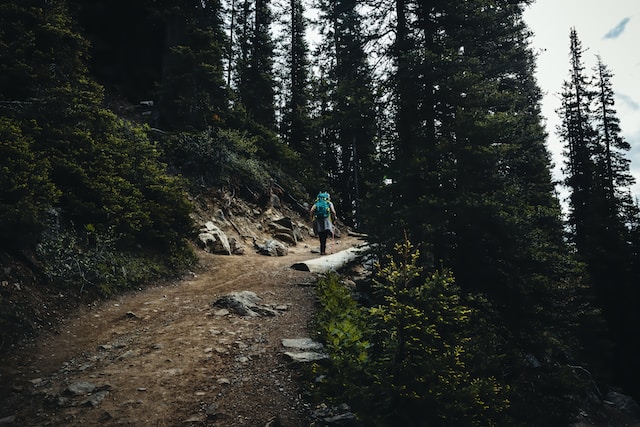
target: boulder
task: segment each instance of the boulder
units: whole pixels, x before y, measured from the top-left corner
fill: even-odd
[[[275,208],[281,208],[282,206],[282,204],[279,196],[273,193],[270,194],[269,206],[271,206]]]
[[[290,351],[288,352],[284,352],[284,356],[285,355],[295,362],[304,363],[313,362],[325,359],[328,359],[328,355],[322,353],[316,352],[306,351],[300,351],[296,352]]]
[[[322,344],[314,341],[310,338],[296,338],[292,339],[281,339],[282,346],[290,350],[283,353],[294,362],[304,363],[317,361],[327,359],[328,355],[322,352],[323,346]]]
[[[263,244],[253,243],[256,249],[259,254],[270,256],[286,256],[288,253],[288,247],[279,241],[270,239]]]
[[[232,254],[237,255],[244,255],[246,250],[246,249],[243,244],[239,242],[236,238],[230,236],[229,241],[229,242]]]
[[[239,291],[237,292],[233,292],[216,300],[212,305],[215,307],[223,307],[228,309],[241,316],[257,317],[258,316],[277,316],[277,311],[259,303],[262,301],[257,295],[257,294],[251,291]]]
[[[281,342],[284,347],[301,350],[320,350],[324,347],[322,344],[312,340],[311,338],[295,338],[291,339],[282,339]]]
[[[294,223],[290,217],[283,217],[272,221],[269,226],[272,231],[274,238],[275,238],[293,246],[297,245],[298,241],[302,240],[302,234],[300,231],[298,226]]]
[[[201,228],[199,236],[199,241],[204,250],[214,253],[232,255],[232,250],[229,241],[225,233],[218,227],[214,223],[209,221]]]
[[[610,391],[605,398],[605,403],[617,409],[622,412],[635,417],[640,417],[640,405],[631,397],[627,395],[613,391]]]

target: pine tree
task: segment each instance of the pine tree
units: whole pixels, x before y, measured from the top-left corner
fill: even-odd
[[[33,177],[32,184],[42,180],[43,189],[54,188],[54,194],[59,195],[52,207],[41,204],[38,209],[61,208],[65,222],[105,232],[111,230],[119,235],[124,248],[138,238],[140,244],[162,251],[184,247],[182,239],[190,228],[189,207],[178,180],[166,175],[158,154],[144,129],[119,119],[103,107],[103,88],[90,77],[87,67],[88,45],[85,39],[73,29],[76,27],[63,3],[30,0],[26,2],[11,2],[4,4],[0,10],[3,31],[1,35],[8,61],[3,61],[3,79],[0,85],[1,100],[20,107],[3,110],[11,125],[3,129],[14,146],[11,150],[26,159],[31,158],[36,162],[31,170],[40,174],[48,170],[48,177]],[[13,162],[14,171],[20,175],[20,162]],[[26,143],[32,154],[24,150]]]
[[[592,197],[595,186],[593,182],[595,171],[595,165],[591,154],[595,151],[595,141],[596,133],[593,123],[591,106],[594,95],[587,78],[583,61],[583,48],[574,28],[570,30],[570,60],[571,64],[570,77],[563,85],[562,105],[559,112],[562,122],[559,130],[559,134],[566,144],[567,159],[565,172],[567,176],[565,183],[571,190],[569,205],[570,209],[569,218],[569,224],[574,228],[575,243],[579,253],[589,249],[588,232],[590,217],[596,223],[601,221],[594,216],[598,210],[594,209]]]
[[[92,74],[97,81],[109,88],[112,96],[117,96],[119,101],[125,100],[137,104],[142,100],[155,100],[154,92],[161,79],[162,73],[162,60],[165,41],[165,22],[159,2],[118,0],[107,1],[101,0],[67,0],[71,14],[82,29],[82,34],[90,43],[88,64]]]
[[[572,258],[564,240],[559,203],[555,196],[540,109],[541,95],[534,78],[534,57],[528,45],[528,31],[522,19],[524,2],[484,1],[414,2],[405,0],[395,2],[399,16],[396,22],[397,106],[398,111],[396,157],[391,169],[394,183],[388,187],[390,202],[371,223],[377,237],[399,226],[408,231],[410,240],[418,242],[427,256],[421,262],[431,270],[439,266],[450,267],[463,291],[487,295],[499,315],[494,321],[507,331],[509,343],[515,351],[506,357],[511,370],[510,384],[514,386],[513,406],[515,419],[542,424],[565,421],[573,404],[562,395],[574,386],[563,381],[565,368],[545,367],[558,393],[549,396],[555,407],[527,406],[532,398],[524,384],[537,381],[519,355],[561,354],[566,351],[573,357],[580,357],[578,350],[585,342],[577,344],[571,335],[579,329],[584,333],[586,323],[598,325],[598,317],[581,294],[590,292],[580,283],[582,271]],[[576,329],[558,327],[575,324]]]
[[[570,189],[570,211],[569,221],[572,227],[572,236],[579,259],[584,262],[597,296],[597,305],[602,309],[615,347],[617,381],[637,393],[636,383],[639,373],[629,355],[637,351],[636,345],[627,339],[627,327],[638,323],[635,306],[638,296],[633,269],[637,263],[634,259],[634,239],[632,229],[637,208],[630,196],[630,186],[635,182],[629,171],[629,161],[624,154],[631,148],[622,136],[615,108],[613,88],[611,82],[612,74],[598,56],[593,78],[587,77],[582,60],[583,50],[576,31],[572,28],[570,36],[571,79],[565,82],[560,113],[563,119],[559,134],[565,143],[567,159],[566,164],[567,177],[565,182]]]
[[[290,0],[290,19],[289,23],[290,29],[290,40],[287,58],[288,77],[289,85],[286,103],[284,107],[282,131],[283,139],[293,149],[302,154],[307,161],[311,158],[309,137],[310,131],[310,100],[308,47],[305,37],[307,25],[302,2],[298,0]]]
[[[247,111],[249,118],[259,125],[271,130],[275,130],[275,110],[273,64],[274,47],[270,34],[270,28],[272,21],[272,16],[269,6],[269,0],[256,0],[252,5],[249,0],[245,0],[240,20],[242,31],[240,43],[241,54],[238,63],[238,78],[237,89],[242,106]]]
[[[631,146],[621,135],[620,121],[615,110],[615,99],[611,79],[613,75],[598,55],[597,63],[594,69],[596,93],[594,100],[594,117],[598,134],[599,148],[595,161],[598,166],[598,171],[602,178],[603,196],[606,201],[606,209],[609,219],[615,223],[620,223],[620,215],[626,205],[634,204],[628,196],[627,190],[636,182],[630,172],[630,160],[626,158],[625,153],[629,151]]]
[[[211,126],[220,126],[228,116],[228,104],[230,96],[224,77],[223,60],[227,43],[222,27],[220,0],[209,0],[205,2],[196,1],[178,6],[167,7],[161,11],[166,21],[166,38],[162,69],[162,77],[158,97],[158,125],[167,130],[203,130]]]
[[[331,134],[339,157],[335,180],[332,185],[337,191],[337,203],[343,219],[350,225],[359,225],[358,214],[361,208],[363,196],[367,191],[365,184],[371,173],[375,149],[376,121],[376,111],[371,72],[364,48],[364,35],[357,0],[340,0],[322,3],[321,8],[329,27],[325,41],[332,55],[329,76],[334,86],[331,91],[331,120],[334,124],[334,130]]]

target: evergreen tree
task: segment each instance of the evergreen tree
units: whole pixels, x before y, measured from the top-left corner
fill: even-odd
[[[304,154],[305,160],[311,157],[309,143],[310,121],[310,107],[308,46],[305,37],[307,23],[305,18],[303,5],[300,0],[290,0],[290,46],[287,57],[289,88],[287,92],[288,98],[284,107],[282,131],[284,141],[288,143],[290,147],[299,152]]]
[[[155,100],[155,90],[161,79],[163,51],[165,46],[165,22],[159,2],[118,0],[109,1],[99,0],[67,0],[71,14],[82,29],[82,33],[89,43],[89,67],[92,74],[98,82],[109,88],[111,94],[137,105],[141,100]]]
[[[223,60],[227,43],[226,38],[222,30],[221,4],[219,0],[195,1],[184,4],[169,6],[162,10],[166,23],[166,38],[162,70],[162,77],[158,97],[158,125],[167,130],[203,130],[210,126],[220,126],[228,116],[229,91],[224,78]]]
[[[2,44],[6,46],[0,93],[3,104],[20,107],[4,109],[3,114],[10,120],[4,129],[15,151],[25,158],[33,158],[36,163],[31,170],[40,173],[49,170],[43,189],[54,188],[59,197],[53,205],[63,212],[65,222],[101,232],[114,231],[125,248],[135,248],[134,241],[148,249],[163,251],[184,249],[182,238],[190,231],[189,205],[185,198],[179,181],[166,175],[157,153],[144,129],[118,119],[115,115],[102,107],[103,89],[91,79],[86,66],[88,46],[80,34],[74,31],[75,25],[63,3],[34,0],[4,3],[0,11]],[[25,142],[31,147],[32,155],[24,150]],[[15,172],[19,172],[21,162],[14,162]],[[33,182],[43,181],[44,175],[39,175]]]
[[[629,196],[628,189],[636,182],[630,172],[630,161],[624,154],[630,150],[630,145],[621,135],[620,121],[616,113],[614,94],[611,79],[613,75],[597,55],[597,63],[594,69],[596,94],[594,101],[594,118],[596,122],[596,130],[598,134],[599,148],[595,161],[598,166],[598,171],[602,178],[603,196],[606,201],[606,209],[609,220],[620,225],[621,221],[621,213],[627,205],[632,205],[633,201]]]
[[[582,58],[583,54],[583,48],[576,31],[572,29],[570,33],[570,79],[564,82],[562,100],[562,105],[559,112],[562,120],[559,130],[560,138],[565,141],[567,158],[565,171],[567,176],[565,183],[571,190],[569,202],[569,222],[574,230],[575,242],[578,252],[583,252],[591,245],[588,240],[589,212],[597,212],[593,207],[591,197],[593,195],[595,167],[592,154],[595,150],[595,140],[596,134],[593,123],[591,106],[594,94],[589,84]],[[599,222],[593,214],[594,221]]]
[[[3,239],[0,247],[5,250],[21,249],[32,246],[37,240],[43,226],[46,210],[55,203],[59,193],[50,180],[49,172],[50,166],[46,159],[40,157],[33,149],[34,142],[32,138],[24,135],[21,129],[20,122],[6,117],[0,117],[0,229]],[[7,108],[6,104],[1,107]]]
[[[515,351],[505,358],[511,372],[508,381],[513,387],[513,415],[519,422],[556,423],[566,421],[573,404],[564,397],[574,385],[564,381],[566,368],[545,364],[550,384],[540,384],[520,354],[529,354],[540,360],[546,355],[581,357],[578,349],[587,342],[576,343],[571,335],[578,331],[558,325],[574,325],[585,337],[586,324],[598,325],[598,318],[585,300],[589,291],[581,285],[582,272],[572,258],[564,240],[559,203],[555,196],[540,109],[540,92],[534,80],[534,57],[528,45],[528,31],[522,19],[523,7],[529,2],[483,1],[415,2],[406,0],[395,2],[398,14],[395,45],[397,126],[398,139],[391,171],[394,184],[387,186],[389,204],[380,208],[370,227],[379,239],[395,227],[403,227],[428,255],[421,262],[431,270],[438,266],[450,267],[463,291],[487,295],[499,315],[495,320]],[[545,407],[532,405],[526,383],[537,383],[541,387],[555,387]],[[391,220],[393,227],[384,226]]]
[[[252,4],[249,0],[245,0],[239,24],[242,29],[240,44],[241,53],[238,63],[238,78],[237,89],[242,106],[247,112],[250,120],[271,131],[275,130],[275,119],[273,61],[274,49],[270,33],[270,28],[272,21],[272,16],[269,6],[269,0],[257,0]]]
[[[627,329],[639,323],[635,308],[638,295],[633,270],[638,261],[634,254],[634,239],[631,226],[637,207],[631,198],[629,188],[635,182],[629,171],[629,161],[624,154],[631,148],[622,136],[615,108],[613,88],[611,82],[612,74],[598,56],[592,80],[587,77],[582,61],[583,50],[576,31],[572,29],[570,35],[571,80],[565,82],[560,113],[563,119],[559,134],[565,143],[567,159],[566,164],[567,177],[565,182],[570,189],[570,214],[569,219],[578,256],[585,264],[597,294],[597,304],[601,307],[613,340],[618,376],[616,380],[637,394],[636,378],[640,375],[629,355],[637,350],[637,345],[628,340]]]
[[[366,183],[372,170],[375,139],[377,131],[375,101],[371,72],[364,49],[364,36],[357,0],[341,0],[321,3],[321,7],[329,27],[326,42],[333,56],[329,76],[334,86],[331,91],[331,119],[334,124],[333,141],[339,157],[335,180],[332,185],[337,192],[337,202],[342,218],[350,225],[359,225],[358,215],[363,196],[367,192]]]

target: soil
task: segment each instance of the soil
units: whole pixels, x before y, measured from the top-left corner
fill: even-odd
[[[0,425],[43,426],[143,425],[162,426],[195,425],[236,426],[311,426],[311,405],[304,400],[301,378],[303,368],[283,354],[282,338],[310,337],[310,325],[315,306],[314,274],[291,269],[292,264],[316,257],[316,240],[309,236],[295,246],[290,246],[288,255],[279,257],[260,255],[248,247],[244,255],[215,255],[196,248],[201,261],[198,269],[173,283],[159,285],[83,307],[72,316],[58,324],[55,330],[23,343],[4,357],[0,371]],[[219,298],[235,291],[254,291],[263,304],[276,310],[277,316],[244,317],[214,305]],[[337,250],[363,243],[356,238],[344,236],[334,243]]]

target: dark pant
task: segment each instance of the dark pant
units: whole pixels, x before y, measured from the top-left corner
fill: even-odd
[[[325,254],[326,250],[326,244],[328,236],[331,234],[329,231],[323,231],[318,233],[320,242],[320,252],[321,254]]]

